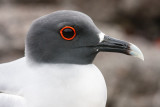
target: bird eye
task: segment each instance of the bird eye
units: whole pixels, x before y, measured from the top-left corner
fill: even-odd
[[[74,28],[70,26],[67,26],[63,27],[60,31],[60,33],[63,39],[67,40],[71,40],[76,36],[76,32]]]

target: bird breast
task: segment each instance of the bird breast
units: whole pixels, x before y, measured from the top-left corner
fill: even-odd
[[[25,95],[24,95],[29,102],[31,102],[34,107],[45,107],[43,106],[50,107],[66,107],[67,104],[67,107],[105,107],[106,100],[107,96],[106,87],[104,79],[101,73],[97,68],[97,67],[92,64],[86,65],[65,64],[52,64],[50,65],[44,65],[40,67],[34,68],[32,72],[32,78],[29,84],[33,84],[32,85],[28,85],[24,91]]]

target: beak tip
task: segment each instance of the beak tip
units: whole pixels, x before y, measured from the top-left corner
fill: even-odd
[[[130,55],[138,58],[144,61],[144,57],[142,52],[141,51],[138,47],[131,43],[130,44],[130,49],[129,53]]]

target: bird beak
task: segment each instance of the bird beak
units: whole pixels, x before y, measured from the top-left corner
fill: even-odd
[[[131,43],[124,41],[113,38],[110,37],[105,35],[102,33],[99,34],[100,40],[100,41],[98,45],[97,46],[98,50],[104,52],[115,52],[122,53],[124,54],[133,56],[142,59],[140,60],[144,60],[144,57],[141,51],[138,47]]]

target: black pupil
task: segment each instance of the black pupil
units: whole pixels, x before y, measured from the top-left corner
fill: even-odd
[[[64,29],[62,32],[64,37],[66,38],[70,38],[74,36],[74,31],[72,29],[68,28]]]

